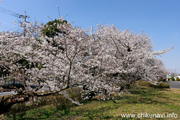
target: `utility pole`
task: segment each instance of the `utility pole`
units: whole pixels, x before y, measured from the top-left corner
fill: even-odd
[[[25,38],[26,35],[26,22],[27,24],[26,18],[28,18],[30,17],[26,15],[26,10],[24,16],[21,17],[24,19],[24,24],[23,29],[24,27],[23,32]]]
[[[30,17],[26,15],[26,10],[24,14],[24,15],[16,13],[10,10],[0,7],[0,12],[2,12],[6,14],[8,14],[15,17],[19,18],[24,19],[24,26],[20,26],[23,27],[24,30],[23,31],[24,38],[26,35],[26,23],[28,23],[30,22],[27,22],[27,18],[31,18]],[[23,23],[21,22],[20,22],[21,24]]]

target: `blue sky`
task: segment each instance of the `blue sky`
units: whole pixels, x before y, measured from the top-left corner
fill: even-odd
[[[143,30],[147,34],[152,38],[152,42],[154,46],[154,50],[160,50],[167,49],[173,46],[174,48],[173,50],[159,58],[163,60],[163,61],[168,70],[172,72],[176,72],[180,73],[180,13],[180,0],[2,0],[0,6],[4,8],[13,11],[14,13],[23,14],[25,10],[30,17],[28,21],[32,22],[36,20],[41,23],[45,23],[52,19],[58,18],[58,13],[57,4],[60,10],[60,15],[69,21],[73,23],[74,26],[78,26],[84,28],[90,28],[92,25],[95,29],[97,24],[101,24],[102,25],[106,24],[110,25],[113,24],[122,30],[129,29],[136,33],[141,33]],[[9,15],[4,13],[0,11],[0,31],[5,30],[14,30],[18,31],[20,28],[14,28],[13,21],[21,20]]]

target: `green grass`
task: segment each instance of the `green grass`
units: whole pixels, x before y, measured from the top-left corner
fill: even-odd
[[[88,101],[81,106],[73,106],[69,108],[61,109],[63,108],[59,109],[53,105],[47,105],[31,109],[17,114],[16,117],[17,120],[50,120],[92,120],[107,119],[118,120],[125,119],[123,120],[132,119],[139,120],[139,118],[123,118],[122,119],[121,114],[135,114],[142,113],[155,114],[159,113],[160,114],[173,113],[173,112],[179,115],[180,116],[180,89],[160,89],[156,88],[142,87],[139,88],[135,87],[137,88],[132,88],[129,90],[129,94],[125,94],[121,97],[117,98],[115,103],[112,101]],[[5,119],[9,120],[13,119],[11,115],[7,116],[6,114]],[[173,120],[173,118],[169,118],[169,120]],[[178,117],[179,120],[180,118],[180,117]]]

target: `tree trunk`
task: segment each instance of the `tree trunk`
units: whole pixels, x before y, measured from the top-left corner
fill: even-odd
[[[15,95],[13,96],[9,96],[11,97],[4,98],[4,95],[3,97],[0,101],[0,115],[5,113],[9,111],[8,110],[15,104],[18,103],[22,103],[28,101],[29,97],[28,95]]]

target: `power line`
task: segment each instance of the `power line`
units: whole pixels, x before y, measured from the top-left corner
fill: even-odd
[[[57,5],[58,12],[59,18],[60,16],[60,12],[59,5]]]
[[[24,21],[25,25],[21,27],[25,28],[23,30],[23,34],[25,38],[26,34],[26,28],[27,18],[31,18],[30,17],[26,15],[26,10],[24,14],[24,15],[16,13],[10,10],[0,7],[0,12],[2,12],[6,14],[8,14],[15,17],[19,18],[24,19]],[[21,24],[23,23],[21,22],[20,22]]]
[[[5,29],[8,31],[12,31],[19,32],[21,31],[22,33],[22,31],[16,28],[12,28],[5,26],[0,25],[0,28]]]
[[[22,18],[25,19],[29,17],[29,16],[24,15],[16,13],[10,10],[6,9],[2,7],[0,7],[0,11],[6,14],[8,14],[18,18]]]
[[[4,24],[3,25],[1,21],[0,23],[0,28],[6,29],[10,30],[18,28],[16,27],[11,27]]]

